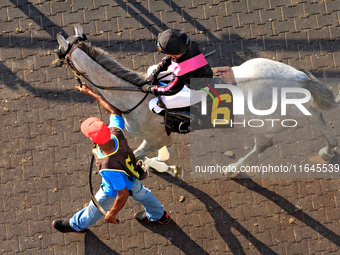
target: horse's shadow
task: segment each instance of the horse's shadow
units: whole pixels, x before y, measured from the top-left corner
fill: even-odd
[[[328,161],[323,160],[320,156],[313,156],[308,158],[308,163],[311,163],[312,166],[313,164],[315,169],[317,165],[321,165],[322,166],[327,165],[328,167],[328,171],[324,172],[316,171],[317,172],[312,171],[308,173],[303,173],[306,174],[308,178],[337,178],[339,177],[340,167],[340,154],[335,151],[334,152],[334,157]],[[330,168],[330,166],[331,165],[334,167]]]
[[[278,254],[254,236],[227,212],[212,198],[207,194],[185,182],[177,179],[165,174],[158,174],[158,176],[182,188],[200,200],[206,207],[208,212],[214,220],[216,230],[234,254],[246,254],[239,240],[233,233],[231,229],[233,228],[246,238],[261,254]],[[285,198],[278,194],[263,187],[249,178],[234,178],[233,181],[243,186],[251,191],[253,191],[265,197],[270,201],[271,201],[281,208],[286,212],[335,244],[335,245],[340,246],[340,236],[329,229],[294,205]],[[338,159],[340,158],[340,154],[337,154]]]
[[[340,236],[329,229],[294,205],[286,199],[280,195],[274,192],[263,187],[251,179],[242,178],[244,179],[231,179],[238,183],[251,191],[253,191],[265,197],[274,203],[281,208],[287,213],[294,217],[298,220],[303,223],[307,226],[311,228],[319,234],[323,236],[336,245],[340,247]]]
[[[111,255],[119,255],[121,254],[113,250],[99,239],[92,231],[88,230],[85,235],[85,254],[89,254],[88,255],[93,254],[97,254],[106,255],[104,254]]]

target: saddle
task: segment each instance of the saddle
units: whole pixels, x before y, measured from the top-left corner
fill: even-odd
[[[170,109],[166,109],[164,103],[163,106],[160,97],[159,98],[159,106],[165,109],[164,123],[167,134],[169,135],[173,132],[182,133],[188,133],[190,132],[189,128],[191,123],[196,126],[204,128],[204,120],[198,117],[200,110],[200,102],[196,104],[187,107]],[[214,77],[218,77],[222,78],[225,83],[228,84],[236,85],[234,74],[230,66],[225,66],[223,67],[218,67],[212,68]],[[212,104],[212,102],[209,103]]]

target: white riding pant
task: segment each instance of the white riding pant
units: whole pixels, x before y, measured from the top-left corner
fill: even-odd
[[[202,90],[190,90],[185,84],[184,86],[181,91],[180,91],[174,95],[168,96],[161,96],[161,99],[168,109],[179,108],[186,107],[197,103],[202,101],[202,96],[206,96],[206,92]],[[152,110],[157,113],[161,112],[164,108],[160,108],[157,104],[158,98],[154,98],[149,101],[149,108],[152,112]],[[159,79],[161,77],[168,73],[173,71],[171,65],[166,72],[161,72],[158,76]],[[154,69],[156,69],[158,65],[154,65],[150,67],[149,67],[147,72],[148,76],[152,73]],[[162,79],[159,80],[161,81],[168,81],[173,79],[173,75],[172,74]],[[209,87],[205,87],[206,90],[209,90]]]

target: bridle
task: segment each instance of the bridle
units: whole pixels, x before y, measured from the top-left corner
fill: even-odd
[[[66,67],[71,67],[75,75],[75,78],[78,82],[81,88],[82,84],[82,81],[81,83],[80,77],[82,77],[92,84],[94,86],[100,89],[105,90],[110,90],[131,91],[141,91],[141,88],[135,88],[113,87],[104,87],[96,84],[90,80],[84,75],[86,73],[81,73],[75,66],[72,62],[71,59],[71,55],[75,49],[77,49],[80,45],[86,41],[87,41],[86,36],[85,38],[77,37],[77,39],[71,44],[70,44],[68,48],[64,53],[60,50],[57,51],[57,54],[60,59],[66,58],[65,59],[67,63]],[[147,97],[149,93],[146,93],[145,95],[135,106],[128,110],[123,111],[115,107],[116,108],[123,114],[128,114],[130,113],[143,103]]]

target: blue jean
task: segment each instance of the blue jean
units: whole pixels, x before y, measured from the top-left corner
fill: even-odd
[[[141,181],[136,180],[133,186],[131,187],[132,195],[131,197],[142,204],[146,213],[147,218],[152,221],[158,220],[163,216],[164,212],[163,206],[161,205],[151,192],[151,191],[144,187]],[[96,223],[103,215],[103,214],[91,201],[88,206],[81,210],[76,213],[69,221],[71,227],[78,231],[86,229]],[[95,196],[95,197],[104,210],[107,211],[114,201],[116,197],[111,197],[107,195],[103,192],[101,187]]]

